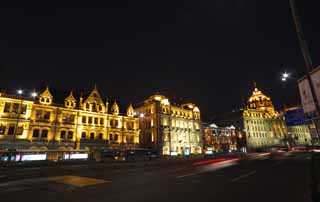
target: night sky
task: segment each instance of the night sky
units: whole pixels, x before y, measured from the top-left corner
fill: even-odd
[[[272,98],[275,105],[279,107],[283,104],[283,97],[290,104],[299,103],[295,78],[285,86],[280,82],[280,73],[287,69],[296,79],[304,73],[304,65],[287,0],[256,1],[250,0],[151,1],[134,1],[93,6],[88,4],[51,6],[18,8],[8,7],[0,9],[1,24],[0,39],[0,89],[13,93],[17,88],[42,90],[46,85],[58,92],[65,92],[71,90],[88,92],[97,83],[102,95],[112,100],[116,99],[124,107],[131,101],[135,103],[158,91],[184,101],[192,101],[199,105],[203,114],[232,110],[237,108],[251,95],[254,79],[259,88]],[[320,64],[320,40],[319,1],[313,0],[304,1],[297,0],[305,34],[311,53],[314,65]]]

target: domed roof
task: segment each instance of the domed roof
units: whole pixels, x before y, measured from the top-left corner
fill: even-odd
[[[254,90],[251,96],[248,101],[248,107],[249,109],[266,110],[270,110],[272,108],[273,110],[273,105],[271,99],[263,93],[255,86]]]

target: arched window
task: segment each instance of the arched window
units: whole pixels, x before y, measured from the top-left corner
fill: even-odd
[[[68,139],[73,139],[73,131],[68,131]]]
[[[103,133],[99,133],[99,139],[102,140],[103,138]]]
[[[48,134],[48,130],[47,129],[44,129],[43,131],[42,129],[41,138],[47,138]]]
[[[93,132],[91,132],[90,135],[90,139],[93,140],[94,140],[95,137]]]
[[[96,103],[93,103],[92,106],[92,111],[95,112],[97,111],[97,107]]]
[[[60,133],[60,139],[65,139],[66,135],[66,131],[62,130]]]
[[[40,102],[45,102],[45,99],[42,97],[41,96]]]
[[[84,130],[81,134],[81,139],[86,139],[86,132]]]
[[[86,103],[86,108],[88,111],[90,107],[89,103]]]
[[[39,136],[39,129],[34,129],[33,132],[33,136],[31,137],[38,138]]]

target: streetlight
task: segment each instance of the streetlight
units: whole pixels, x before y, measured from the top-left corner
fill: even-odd
[[[17,94],[22,95],[23,94],[23,90],[22,89],[18,89],[20,90],[17,90]]]
[[[16,140],[16,136],[19,131],[18,130],[19,126],[20,116],[22,113],[22,108],[23,102],[24,100],[22,96],[24,93],[25,92],[21,89],[17,89],[18,99],[20,99],[20,101],[17,112],[17,118],[14,130],[14,132],[12,140],[11,149],[14,149],[14,145]],[[38,94],[34,91],[30,93],[31,97],[35,98],[37,95]]]
[[[31,95],[31,97],[35,98],[35,96],[36,98],[38,94],[36,92],[32,92]]]

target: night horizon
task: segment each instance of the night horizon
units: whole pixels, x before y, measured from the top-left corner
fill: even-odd
[[[282,96],[290,97],[289,105],[296,105],[300,103],[295,79],[305,74],[304,64],[292,20],[288,2],[279,2],[275,10],[271,2],[258,3],[236,2],[210,2],[202,1],[198,3],[186,1],[182,2],[157,4],[149,2],[145,5],[151,9],[142,9],[142,4],[101,5],[100,9],[88,8],[51,8],[40,13],[40,9],[2,8],[2,15],[10,16],[8,21],[3,25],[8,28],[1,35],[1,74],[6,75],[0,82],[1,89],[14,92],[16,88],[35,89],[39,91],[48,85],[59,92],[73,90],[79,92],[88,91],[97,83],[105,98],[117,99],[125,106],[132,102],[138,102],[157,92],[164,92],[171,97],[182,98],[196,102],[205,114],[228,111],[241,107],[252,93],[254,80],[259,89],[271,97],[276,107],[280,109],[283,105]],[[312,3],[298,3],[305,33],[315,66],[320,63],[316,53],[319,52],[318,28],[313,18],[315,7]],[[284,88],[279,76],[285,71],[292,73],[295,78],[290,80]],[[272,10],[272,15],[268,14]],[[24,30],[24,34],[19,33]]]
[[[1,27],[0,42],[0,202],[71,202],[143,202],[192,202],[196,201],[235,202],[243,201],[254,202],[320,202],[320,44],[319,1],[297,1],[202,0],[150,1],[104,1],[97,4],[85,3],[42,4],[8,5],[0,8]]]

